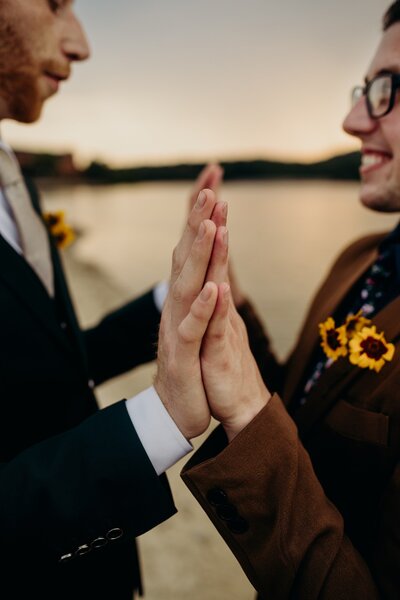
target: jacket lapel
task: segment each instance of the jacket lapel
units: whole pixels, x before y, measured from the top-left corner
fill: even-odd
[[[71,350],[70,346],[56,320],[53,316],[55,311],[52,298],[51,299],[39,278],[22,256],[20,256],[0,235],[0,277],[32,314],[35,318],[39,320],[44,328],[66,349]]]
[[[369,369],[363,369],[351,364],[347,357],[341,358],[322,374],[319,381],[311,392],[304,407],[300,408],[293,417],[303,438],[311,429],[317,421],[324,417],[340,396],[356,379],[371,373]],[[377,332],[384,332],[387,342],[396,343],[400,337],[400,297],[397,297],[372,319],[372,323],[376,326]],[[400,347],[395,349],[394,361],[400,361]],[[374,377],[380,378],[381,373],[373,373]],[[385,365],[383,369],[387,369],[389,365]]]
[[[66,313],[66,317],[74,338],[81,359],[86,371],[88,367],[87,362],[87,355],[83,337],[77,320],[75,311],[72,304],[60,257],[54,241],[49,232],[48,234],[52,261],[54,272],[54,281],[56,298],[56,302],[61,304]],[[25,178],[25,182],[27,186],[32,202],[34,208],[38,215],[43,218],[40,206],[40,202],[36,187],[29,178]]]
[[[289,361],[288,374],[284,391],[285,404],[290,404],[304,375],[305,370],[316,348],[320,341],[318,325],[332,315],[343,299],[357,281],[372,263],[376,260],[378,253],[376,244],[359,255],[356,260],[346,264],[335,270],[319,291],[311,307],[299,338],[299,342]]]
[[[86,348],[84,344],[84,338],[81,332],[71,300],[61,263],[61,260],[57,250],[52,239],[51,242],[51,252],[54,271],[54,278],[57,301],[61,303],[65,310],[67,319],[72,332],[82,361],[87,372],[88,366]]]

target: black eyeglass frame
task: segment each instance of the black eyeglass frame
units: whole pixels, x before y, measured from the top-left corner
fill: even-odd
[[[365,96],[368,113],[370,118],[376,120],[385,116],[393,109],[397,91],[400,87],[400,74],[387,72],[385,73],[381,73],[366,83],[365,86],[355,86],[352,91],[353,106],[355,105],[354,98],[356,93]],[[390,77],[391,81],[391,94],[389,100],[388,108],[380,115],[374,115],[372,106],[368,94],[371,87],[375,81],[384,77]],[[357,96],[357,101],[359,100],[361,96]]]

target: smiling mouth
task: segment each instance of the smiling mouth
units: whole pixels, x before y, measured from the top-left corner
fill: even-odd
[[[43,75],[47,82],[52,94],[57,93],[59,89],[60,83],[68,78],[68,76],[64,74],[55,73],[50,71],[45,71],[44,70]]]
[[[393,158],[391,154],[384,152],[370,151],[362,152],[361,159],[360,174],[365,174],[371,171],[378,169],[389,162]]]
[[[58,83],[59,83],[68,79],[69,75],[70,74],[63,73],[59,73],[46,70],[46,71],[43,72],[46,77]]]

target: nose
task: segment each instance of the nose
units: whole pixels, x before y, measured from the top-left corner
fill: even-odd
[[[89,58],[90,54],[90,48],[82,25],[78,18],[71,12],[66,23],[65,32],[62,43],[62,51],[69,61],[83,61]]]
[[[345,132],[356,137],[360,137],[373,131],[377,126],[377,120],[370,117],[367,109],[367,105],[365,96],[362,96],[351,109],[345,118],[342,125]]]

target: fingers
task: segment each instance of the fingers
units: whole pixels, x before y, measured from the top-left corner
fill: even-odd
[[[230,292],[229,284],[225,283],[221,283],[218,287],[218,296],[213,314],[211,318],[203,341],[203,345],[201,349],[201,355],[208,365],[213,365],[214,368],[224,362],[227,356],[226,352],[227,336],[227,332],[229,321],[229,314]]]
[[[189,313],[181,323],[178,328],[179,343],[177,349],[177,360],[181,359],[187,361],[189,357],[187,352],[192,352],[194,358],[198,361],[201,343],[214,311],[218,296],[218,288],[213,282],[207,282],[199,295],[192,304]]]
[[[193,244],[188,257],[181,270],[177,278],[171,288],[172,296],[172,317],[175,323],[180,323],[187,314],[192,303],[203,287],[214,244],[217,229],[211,220],[206,220],[201,225],[199,229],[198,235]]]
[[[230,292],[229,284],[223,283],[218,286],[218,296],[214,312],[207,329],[206,340],[207,362],[212,361],[214,356],[218,360],[220,360],[226,343],[225,338],[229,316]]]
[[[162,316],[160,329],[157,362],[157,372],[154,382],[155,388],[166,409],[184,436],[189,440],[204,432],[210,423],[210,411],[206,397],[202,378],[200,360],[200,349],[203,337],[214,310],[218,294],[218,287],[212,283],[207,283],[199,295],[189,307],[184,319],[177,324],[171,322],[168,305]]]
[[[228,210],[228,206],[226,202],[217,202],[215,205],[211,218],[211,219],[215,224],[218,227],[222,226],[226,226]]]
[[[223,168],[217,164],[210,164],[210,171],[208,175],[208,179],[204,187],[207,187],[215,192],[216,195],[218,195],[219,189],[223,178],[224,172]]]
[[[226,227],[219,227],[216,234],[213,248],[206,276],[206,281],[213,281],[218,285],[221,283],[229,281],[228,270],[228,253],[229,235]]]
[[[203,221],[211,218],[216,204],[216,198],[213,191],[206,189],[201,191],[193,208],[189,216],[187,224],[180,240],[174,251],[171,278],[171,284],[175,281],[179,275],[190,253],[193,244],[198,234],[199,226]]]
[[[209,164],[203,168],[196,180],[190,197],[190,205],[189,210],[192,210],[197,200],[199,194],[202,189],[207,188],[213,190],[217,194],[223,175],[223,169],[217,164]]]

